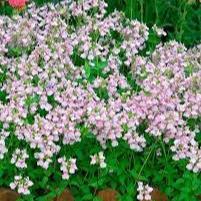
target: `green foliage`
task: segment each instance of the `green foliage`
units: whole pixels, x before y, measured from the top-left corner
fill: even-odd
[[[168,31],[168,37],[162,38],[165,42],[170,39],[175,39],[182,42],[187,46],[191,46],[197,44],[195,43],[200,43],[201,39],[201,5],[199,1],[179,0],[119,0],[115,1],[111,0],[108,0],[110,12],[116,8],[125,12],[126,16],[132,19],[137,19],[145,23],[150,27],[151,27],[155,24],[159,26],[164,28],[167,33]]]
[[[187,46],[191,46],[201,42],[201,5],[198,0],[114,0],[105,0],[109,5],[108,9],[111,13],[115,9],[121,10],[121,11],[125,12],[126,16],[132,19],[136,19],[140,20],[145,23],[151,28],[156,23],[159,27],[163,27],[168,33],[168,36],[162,39],[166,41],[170,39],[175,39],[182,42]],[[7,3],[3,2],[4,3],[0,3],[0,14],[13,15],[13,10]],[[61,0],[34,0],[39,7],[45,3],[51,2],[55,3]]]
[[[82,143],[77,143],[71,146],[67,145],[63,147],[60,156],[64,155],[67,157],[74,157],[78,158],[77,165],[83,168],[77,172],[75,176],[71,176],[69,180],[65,181],[61,179],[61,174],[59,170],[59,166],[56,162],[57,158],[54,158],[52,164],[47,170],[37,167],[34,161],[31,160],[32,156],[30,156],[27,170],[23,170],[19,173],[27,175],[34,181],[38,181],[37,185],[33,185],[31,195],[21,197],[19,201],[37,200],[38,201],[46,201],[50,200],[61,193],[65,188],[70,188],[76,200],[99,200],[96,196],[96,191],[99,189],[103,189],[109,187],[115,189],[119,192],[119,200],[134,201],[137,193],[136,189],[137,183],[140,180],[148,183],[166,193],[169,200],[176,201],[184,201],[189,200],[196,201],[196,195],[201,194],[200,186],[201,184],[201,175],[193,173],[186,170],[186,161],[173,162],[172,157],[172,153],[168,151],[170,144],[166,145],[161,141],[151,137],[147,139],[149,146],[141,153],[136,153],[132,151],[124,141],[120,141],[118,147],[114,148],[108,144],[105,152],[107,167],[104,169],[100,169],[99,167],[90,165],[90,159],[88,156],[98,152],[101,148],[94,136],[87,127],[80,125],[78,127],[80,130],[83,138]],[[11,155],[9,155],[5,161],[0,163],[0,177],[1,175],[0,184],[2,186],[8,186],[12,179],[12,175],[19,171],[10,163]],[[25,143],[23,144],[13,135],[11,135],[12,140],[8,140],[12,144],[11,151],[20,146],[23,146],[29,149],[29,153],[33,154],[32,152]],[[11,125],[8,130],[13,133],[14,125]],[[161,150],[161,155],[157,156],[158,150]],[[143,133],[145,128],[139,128]]]
[[[95,61],[93,65],[90,65],[87,61],[85,64],[84,68],[87,81],[92,82],[98,77],[103,77],[103,78],[107,77],[107,75],[103,73],[103,69],[107,66],[107,62],[100,61],[96,60],[98,61]]]

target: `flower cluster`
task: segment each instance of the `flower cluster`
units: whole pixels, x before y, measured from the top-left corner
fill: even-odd
[[[5,93],[5,101],[0,101],[0,122],[4,125],[0,132],[0,156],[2,160],[7,152],[6,141],[11,135],[8,129],[8,125],[13,124],[15,128],[14,134],[19,142],[26,143],[33,152],[38,166],[47,170],[63,148],[80,142],[84,138],[80,129],[80,125],[89,129],[103,148],[107,149],[107,142],[117,147],[120,139],[124,139],[133,151],[142,152],[147,143],[144,133],[156,138],[160,138],[166,143],[173,141],[171,148],[175,160],[184,159],[190,159],[187,168],[197,172],[201,171],[200,162],[200,149],[198,143],[195,139],[198,130],[188,127],[188,119],[201,117],[201,64],[200,59],[201,45],[188,50],[181,44],[174,41],[158,45],[153,53],[145,57],[141,56],[141,51],[145,46],[150,32],[146,25],[135,20],[128,20],[121,12],[115,11],[110,14],[106,14],[107,4],[101,0],[71,1],[65,0],[55,5],[49,4],[39,8],[34,4],[28,5],[28,9],[23,15],[10,18],[4,16],[0,16],[0,78],[1,92]],[[61,164],[62,177],[66,179],[77,170],[75,158],[67,160],[65,156],[57,161]],[[23,150],[16,150],[11,161],[18,167],[26,168],[25,160],[29,157]],[[102,168],[106,167],[105,158],[102,152],[91,156],[91,164],[98,164]],[[132,74],[138,89],[129,82],[125,73],[125,69]],[[139,132],[139,128],[144,122],[146,125],[145,132]],[[164,35],[163,31],[157,29],[159,35]]]
[[[9,125],[5,124],[4,123],[3,128],[0,132],[1,133],[0,138],[0,159],[3,159],[6,152],[7,154],[8,150],[6,146],[6,142],[5,144],[6,139],[9,135],[9,132],[7,131],[6,130],[8,126]]]
[[[183,45],[173,41],[172,41],[164,45],[160,44],[150,56],[145,58],[138,56],[134,59],[133,68],[133,75],[144,90],[139,93],[142,101],[141,104],[145,103],[144,105],[145,115],[148,122],[148,127],[146,131],[155,136],[164,136],[164,141],[168,142],[173,138],[173,144],[171,149],[174,153],[173,159],[177,160],[189,158],[191,163],[187,167],[197,172],[200,170],[199,160],[195,159],[199,157],[199,146],[195,139],[196,135],[199,131],[199,129],[192,130],[188,125],[188,119],[196,119],[200,117],[201,113],[200,107],[201,99],[201,95],[200,74],[201,76],[200,54],[201,50],[200,45],[187,51]]]
[[[143,182],[138,182],[138,186],[137,190],[138,192],[137,199],[141,201],[147,201],[151,200],[151,193],[153,190],[153,188],[148,185],[144,185]]]
[[[29,0],[8,0],[9,4],[13,7],[18,9],[22,9],[26,4],[26,2]]]
[[[33,182],[28,178],[30,177],[25,177],[23,178],[20,174],[19,176],[15,176],[14,180],[15,181],[10,184],[11,189],[17,189],[18,193],[21,194],[27,195],[30,194],[29,188],[33,185]]]
[[[97,154],[90,156],[91,157],[91,161],[90,164],[93,165],[97,164],[100,165],[100,168],[105,168],[106,166],[104,153],[102,151]]]
[[[20,168],[24,169],[22,168],[27,168],[26,159],[30,157],[29,156],[26,151],[27,150],[24,150],[16,149],[12,156],[11,162],[13,165],[14,163],[16,167]]]
[[[75,173],[77,169],[76,163],[76,159],[70,158],[68,161],[65,156],[63,157],[58,159],[58,161],[61,165],[60,169],[62,172],[62,178],[68,180],[70,176],[70,174],[75,174]]]

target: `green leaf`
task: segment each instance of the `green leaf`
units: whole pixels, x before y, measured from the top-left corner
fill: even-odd
[[[86,78],[89,79],[91,74],[91,69],[88,63],[86,62],[85,61],[85,66],[84,67]]]
[[[93,195],[91,193],[89,194],[85,194],[82,198],[82,200],[92,200],[93,199]]]

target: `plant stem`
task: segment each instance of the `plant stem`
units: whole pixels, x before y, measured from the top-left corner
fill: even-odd
[[[154,147],[153,145],[150,151],[143,164],[140,170],[136,180],[135,184],[135,186],[139,178],[140,177],[143,170],[151,154],[154,149]]]

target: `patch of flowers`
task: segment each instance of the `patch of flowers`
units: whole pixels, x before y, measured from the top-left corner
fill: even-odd
[[[146,135],[170,144],[174,160],[187,159],[188,163],[187,168],[195,172],[201,172],[201,157],[199,143],[195,140],[200,128],[198,123],[193,128],[187,123],[192,119],[198,119],[201,115],[201,45],[197,46],[188,50],[181,44],[175,41],[171,41],[164,44],[160,43],[153,52],[143,56],[149,36],[149,30],[146,25],[136,20],[129,20],[120,12],[116,11],[107,15],[107,5],[104,1],[90,0],[69,2],[65,0],[56,5],[48,4],[38,9],[34,4],[28,4],[28,9],[22,16],[18,15],[11,18],[0,16],[0,90],[2,94],[0,105],[0,159],[6,161],[7,155],[12,154],[11,161],[19,170],[31,167],[30,160],[36,168],[40,167],[46,170],[52,166],[59,165],[63,180],[68,180],[72,174],[76,174],[82,167],[76,163],[77,159],[72,156],[66,157],[65,152],[66,146],[70,147],[81,142],[85,136],[81,129],[86,129],[91,132],[103,149],[107,151],[108,146],[117,147],[121,140],[125,141],[134,152],[142,152],[147,144]],[[19,193],[30,194],[29,188],[34,184],[25,174],[21,176],[14,176],[14,182],[10,184],[12,189],[18,189]],[[100,149],[99,152],[87,153],[89,159],[88,163],[92,165],[98,164],[102,169],[107,167],[107,158]],[[139,183],[138,191],[140,192],[137,200],[149,200],[149,194],[152,188]],[[10,153],[7,144],[17,143],[18,148]],[[162,29],[154,28],[158,35],[167,35]],[[144,133],[138,131],[141,125],[145,125]],[[135,82],[135,86],[130,82],[127,72]],[[21,149],[22,144],[26,144],[27,149]],[[87,146],[99,146],[94,143]]]
[[[89,157],[91,157],[91,161],[90,164],[92,165],[99,164],[101,168],[105,168],[106,166],[105,160],[105,156],[104,156],[103,152],[99,152],[99,153]]]
[[[59,158],[58,161],[61,165],[61,168],[60,168],[63,173],[62,176],[63,179],[69,179],[70,175],[71,174],[75,174],[75,172],[77,169],[76,163],[76,159],[71,158],[68,160],[67,161],[65,155],[63,158]]]
[[[16,167],[21,168],[27,168],[26,159],[29,157],[26,151],[27,150],[24,150],[16,149],[14,153],[13,154],[11,161],[11,163],[16,165]]]
[[[151,193],[153,190],[153,188],[148,185],[144,185],[143,182],[138,182],[138,186],[137,190],[139,194],[138,193],[137,199],[142,201],[145,200],[151,200]]]
[[[33,184],[32,180],[31,182],[29,178],[30,177],[25,177],[25,178],[20,175],[14,177],[14,183],[13,181],[10,185],[11,189],[17,189],[18,193],[21,194],[27,195],[30,194],[30,190],[29,189]]]

